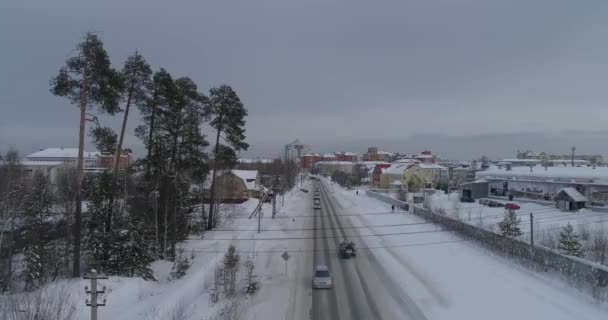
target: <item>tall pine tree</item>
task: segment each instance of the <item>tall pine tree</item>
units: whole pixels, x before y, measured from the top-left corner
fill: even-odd
[[[582,257],[584,255],[584,251],[579,241],[579,237],[570,223],[565,226],[561,228],[560,235],[558,247],[559,251],[564,254],[578,257]]]
[[[26,198],[25,202],[24,219],[25,230],[24,238],[26,245],[24,252],[26,266],[24,270],[24,275],[25,285],[27,290],[37,288],[45,282],[46,250],[48,227],[47,222],[51,215],[52,197],[48,181],[44,174],[37,171],[34,176],[33,185]]]
[[[234,151],[247,150],[249,145],[245,141],[245,118],[248,114],[246,109],[233,89],[227,85],[223,85],[219,87],[211,89],[208,98],[205,109],[206,116],[210,118],[210,124],[215,130],[215,139],[214,156],[212,177],[210,189],[210,204],[207,227],[209,229],[214,228],[214,220],[215,183],[218,167],[218,157],[222,149],[220,145],[220,137],[224,141],[224,145]]]
[[[54,95],[67,97],[72,104],[79,104],[80,111],[78,170],[75,220],[73,230],[74,246],[73,269],[73,277],[80,277],[80,251],[82,220],[82,182],[84,175],[83,170],[84,166],[83,157],[87,108],[91,105],[96,105],[100,111],[114,114],[120,111],[119,105],[122,82],[118,72],[112,69],[108,55],[103,47],[102,41],[94,33],[88,32],[82,42],[78,44],[74,56],[68,59],[65,66],[60,69],[58,75],[51,80],[51,91]]]

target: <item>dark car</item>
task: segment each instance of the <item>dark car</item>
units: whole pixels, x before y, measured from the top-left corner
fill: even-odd
[[[462,199],[461,197],[461,202],[474,203],[475,201],[474,199],[467,197],[463,197]]]
[[[504,207],[504,204],[498,201],[496,201],[490,200],[492,201],[488,201],[487,205],[490,207]]]
[[[519,210],[520,208],[520,206],[516,204],[512,203],[507,203],[506,205],[505,203],[505,208],[508,209],[515,210]]]

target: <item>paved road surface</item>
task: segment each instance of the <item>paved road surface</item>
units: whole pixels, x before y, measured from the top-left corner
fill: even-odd
[[[314,265],[328,265],[334,276],[334,288],[326,290],[313,290],[312,313],[312,319],[402,319],[425,320],[426,318],[409,296],[389,278],[388,274],[374,256],[363,250],[359,251],[357,257],[349,259],[340,259],[335,251],[339,242],[345,238],[346,233],[342,228],[352,225],[338,218],[339,212],[333,198],[330,197],[324,185],[318,183],[321,195],[321,210],[317,210],[314,221],[315,229],[321,229],[314,231]]]

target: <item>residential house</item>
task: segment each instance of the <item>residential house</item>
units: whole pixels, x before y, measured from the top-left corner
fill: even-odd
[[[401,185],[405,185],[406,179],[405,181],[406,173],[416,163],[408,162],[395,162],[389,167],[382,169],[382,173],[380,177],[380,182],[379,184],[381,189],[399,189]]]
[[[253,197],[259,197],[264,189],[260,181],[260,176],[258,170],[225,170],[227,171],[218,172],[215,183],[215,193],[221,202],[238,202],[246,200]],[[204,187],[206,191],[206,198],[208,198],[212,179],[212,172],[210,172]]]
[[[438,182],[442,181],[447,180],[448,174],[447,168],[440,165],[429,163],[416,163],[411,166],[404,174],[404,184],[414,185],[418,188],[423,187],[434,187]]]

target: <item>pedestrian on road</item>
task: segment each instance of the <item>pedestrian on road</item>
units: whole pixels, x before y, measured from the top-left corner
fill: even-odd
[[[394,212],[395,207],[394,206],[393,204],[391,207],[392,212]]]
[[[356,190],[356,194],[358,197],[359,192],[358,194],[358,190]]]

